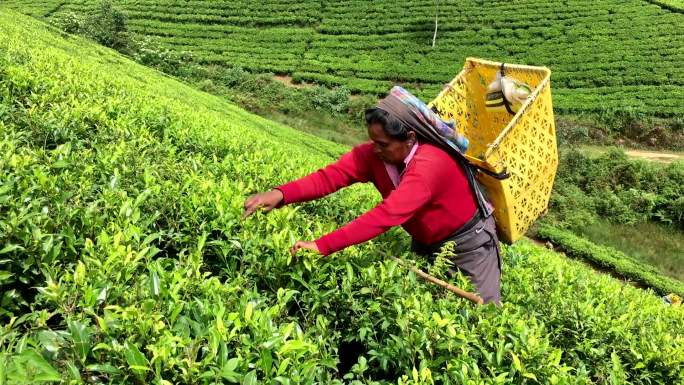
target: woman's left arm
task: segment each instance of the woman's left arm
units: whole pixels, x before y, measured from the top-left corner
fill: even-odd
[[[367,182],[370,178],[369,162],[366,157],[371,148],[368,143],[356,146],[349,152],[345,154],[337,161],[309,175],[294,181],[282,185],[275,188],[283,193],[284,198],[281,205],[299,202],[303,202],[320,198],[352,184],[358,182]]]
[[[401,225],[407,221],[422,207],[430,201],[432,194],[423,176],[414,168],[405,174],[400,184],[379,204],[353,221],[315,241],[318,251],[325,256],[352,245],[364,242],[385,232],[394,226]]]

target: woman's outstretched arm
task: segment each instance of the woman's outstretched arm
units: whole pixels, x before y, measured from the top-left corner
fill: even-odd
[[[245,202],[245,210],[243,217],[249,216],[258,208],[268,211],[286,204],[309,201],[320,198],[352,184],[358,182],[366,182],[370,180],[370,168],[368,158],[372,153],[372,143],[366,143],[357,146],[349,152],[345,154],[337,161],[304,177],[277,187],[270,191],[252,195]]]

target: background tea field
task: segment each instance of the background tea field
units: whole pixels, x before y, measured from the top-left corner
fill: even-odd
[[[619,110],[672,118],[684,109],[684,70],[680,64],[684,57],[684,15],[654,1],[575,0],[571,1],[440,1],[436,10],[435,1],[315,1],[291,2],[140,0],[115,2],[126,14],[131,32],[156,38],[162,46],[175,51],[189,52],[198,63],[244,68],[254,72],[268,72],[290,75],[294,80],[348,87],[352,92],[383,94],[397,81],[417,91],[419,96],[429,100],[457,73],[468,56],[483,57],[494,60],[548,66],[553,72],[554,106],[559,113],[609,113]],[[88,15],[101,4],[95,0],[40,1],[6,0],[6,4],[26,14],[57,21],[70,13]],[[432,47],[436,12],[438,23],[436,46]]]
[[[286,252],[293,239],[317,236],[351,219],[373,205],[380,198],[368,188],[356,187],[324,199],[241,221],[242,203],[247,195],[309,172],[331,161],[348,148],[270,122],[80,38],[62,37],[40,22],[0,8],[0,96],[0,270],[0,383],[273,383],[432,383],[671,384],[684,382],[684,315],[680,308],[664,306],[659,297],[596,272],[582,264],[524,241],[504,250],[504,307],[474,307],[416,279],[380,254],[406,255],[408,240],[399,230],[322,260],[306,254],[293,259]],[[342,361],[340,347],[353,341],[362,347]]]

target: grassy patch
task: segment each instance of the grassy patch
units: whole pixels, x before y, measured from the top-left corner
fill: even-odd
[[[601,221],[594,224],[574,229],[577,234],[597,244],[614,248],[633,257],[638,260],[656,267],[665,274],[684,281],[684,233],[671,227],[651,222],[639,223],[634,225],[616,224]]]
[[[571,231],[562,229],[548,225],[541,225],[536,233],[539,238],[550,241],[561,248],[567,255],[587,261],[600,267],[608,269],[616,275],[649,287],[662,295],[672,293],[684,296],[684,282],[667,276],[656,268],[632,257],[614,248],[596,244],[575,234]]]

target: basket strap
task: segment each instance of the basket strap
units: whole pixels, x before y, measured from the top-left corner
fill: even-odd
[[[505,169],[501,172],[497,173],[477,165],[475,165],[471,163],[472,166],[477,169],[477,171],[481,172],[489,176],[498,180],[504,180],[510,178],[510,174],[508,173],[506,169]]]
[[[512,110],[510,101],[506,99],[506,97],[503,88],[503,81],[502,83],[502,87],[501,91],[503,103],[505,107],[509,114],[514,115],[516,113]],[[501,63],[500,70],[502,80],[505,75],[505,63]]]
[[[504,105],[509,114],[514,115],[515,115],[515,113],[512,109],[511,107],[511,103],[507,100],[505,95],[502,91],[502,97]]]
[[[492,206],[487,203],[487,200],[481,186],[475,178],[474,173],[476,169],[473,164],[469,162],[464,158],[458,158],[463,166],[469,186],[473,192],[477,206],[482,218],[488,218],[492,214],[493,210]]]

